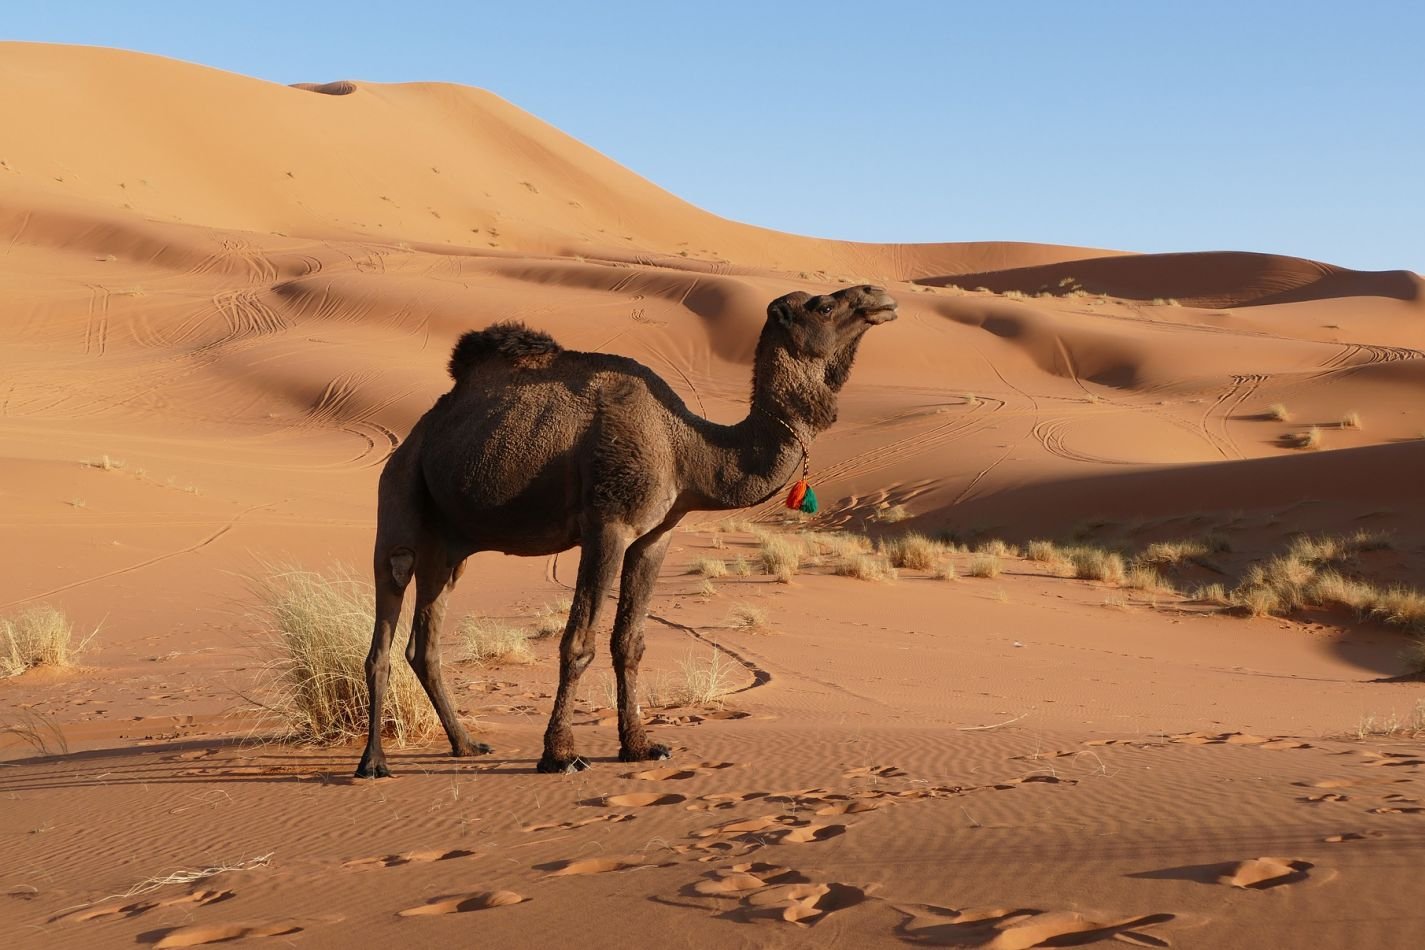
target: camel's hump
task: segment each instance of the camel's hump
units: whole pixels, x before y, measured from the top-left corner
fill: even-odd
[[[451,377],[458,382],[475,366],[484,361],[497,358],[521,368],[537,368],[545,365],[563,349],[551,336],[544,332],[530,328],[519,322],[509,321],[495,324],[482,330],[467,332],[460,337],[452,351],[448,366]]]

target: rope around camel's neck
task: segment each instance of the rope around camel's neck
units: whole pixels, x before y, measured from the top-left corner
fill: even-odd
[[[766,409],[753,405],[757,410],[786,429],[797,443],[802,453],[802,477],[791,488],[784,503],[787,508],[801,511],[808,514],[815,514],[819,508],[817,496],[809,484],[810,470],[809,450],[801,436],[788,422]]]

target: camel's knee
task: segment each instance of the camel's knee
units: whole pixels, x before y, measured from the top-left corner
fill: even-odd
[[[566,645],[561,652],[561,658],[564,666],[572,676],[579,677],[592,661],[595,652],[592,643],[580,644]]]
[[[611,645],[612,658],[618,667],[635,666],[639,664],[644,653],[644,643],[642,637],[638,638],[620,638]]]
[[[391,577],[398,589],[403,590],[407,587],[414,573],[416,558],[415,552],[409,548],[402,547],[394,550],[388,557],[388,563]]]

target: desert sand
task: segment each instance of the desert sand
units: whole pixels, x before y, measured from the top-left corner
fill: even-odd
[[[1391,546],[1370,556],[1376,581],[1420,585],[1425,573],[1425,306],[1421,277],[1241,251],[1157,255],[1032,244],[867,245],[805,238],[738,224],[693,207],[492,94],[455,85],[346,82],[296,88],[119,50],[0,43],[0,617],[47,602],[96,635],[76,668],[0,679],[0,717],[43,727],[40,739],[0,735],[0,929],[10,947],[348,946],[352,944],[545,947],[932,946],[1413,947],[1425,939],[1417,879],[1425,853],[1425,739],[1358,735],[1363,718],[1407,717],[1425,695],[1401,658],[1408,634],[1331,609],[1249,620],[1175,596],[1059,576],[1043,564],[1006,554],[1001,575],[944,580],[914,569],[877,584],[809,564],[787,584],[759,572],[712,581],[688,573],[703,558],[757,558],[758,532],[838,529],[880,537],[912,531],[966,541],[1079,537],[1134,545],[1211,531],[1231,541],[1213,571],[1236,573],[1303,533],[1382,532]],[[359,748],[276,743],[248,700],[265,657],[248,578],[272,560],[318,569],[370,563],[377,475],[388,453],[449,383],[443,365],[458,334],[503,319],[525,320],[569,348],[625,354],[655,369],[697,413],[728,423],[746,414],[752,348],[772,297],[868,281],[900,300],[900,320],[865,339],[836,424],[811,447],[821,515],[804,525],[772,503],[743,513],[689,517],[676,536],[651,611],[646,679],[722,651],[733,690],[718,706],[645,709],[670,762],[619,764],[605,639],[585,681],[576,734],[593,768],[567,777],[533,772],[559,664],[554,640],[537,640],[530,665],[464,663],[448,630],[447,675],[465,717],[494,755],[454,760],[443,741],[391,751],[394,779],[353,780]],[[472,557],[450,610],[522,624],[570,591],[578,553],[549,558]],[[729,619],[745,603],[765,612],[759,628]],[[1295,447],[1313,425],[1321,447]]]

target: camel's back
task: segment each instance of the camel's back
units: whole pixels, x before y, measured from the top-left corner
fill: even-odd
[[[473,340],[467,335],[452,354],[451,368],[457,384],[422,419],[411,435],[432,498],[448,517],[471,520],[466,534],[484,517],[547,519],[551,509],[574,513],[591,504],[619,503],[623,495],[647,490],[650,473],[671,472],[672,444],[688,410],[659,376],[633,359],[607,354],[567,351],[537,331],[506,332]]]

